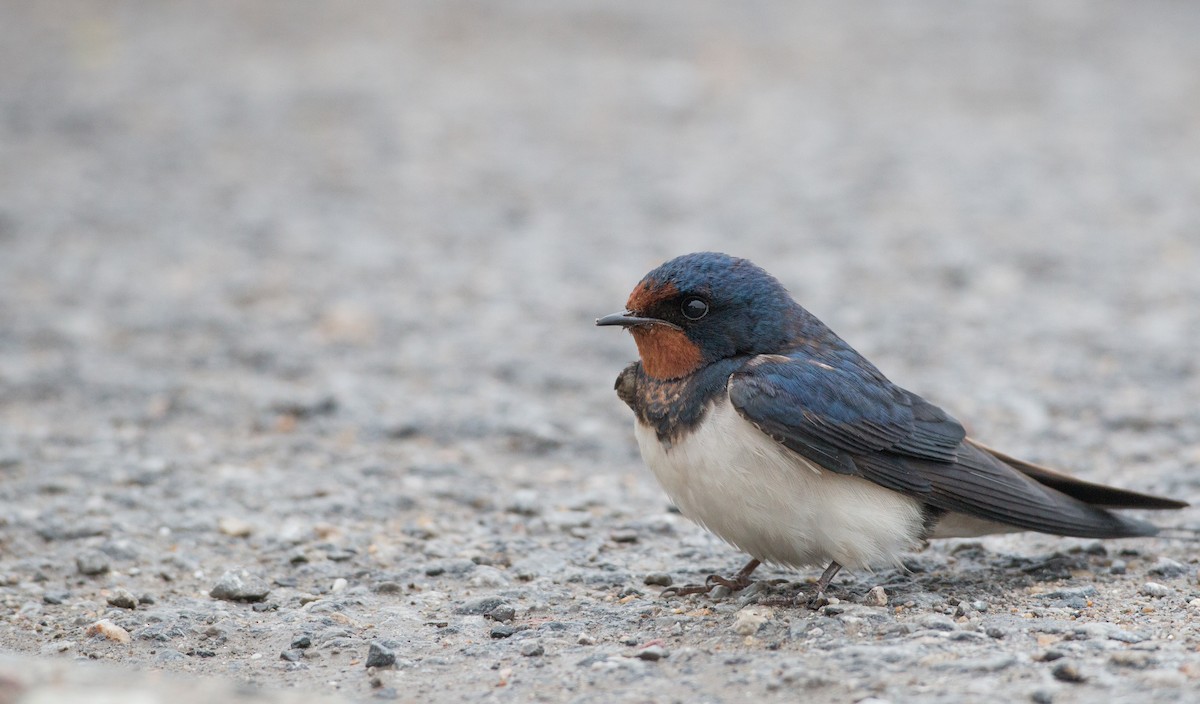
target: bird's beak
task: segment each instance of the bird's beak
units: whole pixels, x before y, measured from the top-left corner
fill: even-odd
[[[653,318],[639,317],[630,312],[624,312],[612,314],[596,319],[595,324],[598,326],[615,326],[630,327],[644,325],[661,325],[679,330],[682,330],[679,326],[664,320]]]

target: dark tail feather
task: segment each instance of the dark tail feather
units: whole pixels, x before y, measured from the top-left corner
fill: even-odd
[[[1189,506],[1187,502],[1124,490],[1099,484],[1083,481],[1062,473],[1017,459],[983,445],[969,438],[965,441],[971,444],[1041,484],[1047,486],[1090,505],[1107,508],[1150,509],[1156,510],[1179,509]],[[1154,533],[1143,533],[1150,536]]]

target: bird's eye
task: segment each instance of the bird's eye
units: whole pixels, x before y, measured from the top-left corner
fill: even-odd
[[[690,297],[683,301],[681,307],[681,311],[685,317],[691,320],[698,320],[704,317],[709,311],[709,306],[704,300],[694,297]]]

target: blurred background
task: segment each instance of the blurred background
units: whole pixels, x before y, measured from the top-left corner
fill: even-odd
[[[798,298],[898,380],[1004,432],[1052,432],[1049,416],[1107,412],[1120,413],[1182,414],[1196,399],[1200,229],[1200,10],[1182,2],[1038,2],[893,4],[638,2],[93,3],[50,0],[0,8],[0,406],[11,430],[38,407],[105,414],[96,403],[192,397],[197,412],[228,420],[230,410],[297,387],[336,394],[344,409],[454,436],[518,422],[595,445],[624,417],[606,386],[634,349],[624,336],[590,327],[593,317],[616,310],[645,270],[678,253],[713,248],[754,259],[781,278]]]
[[[636,354],[628,336],[592,326],[595,317],[618,311],[643,273],[675,254],[712,248],[752,259],[774,273],[802,302],[897,382],[946,407],[987,444],[1094,479],[1195,500],[1200,458],[1200,3],[1058,0],[911,3],[638,1],[169,2],[39,0],[0,3],[0,520],[4,598],[75,639],[69,612],[42,606],[32,574],[90,600],[92,584],[75,575],[78,550],[106,545],[117,569],[138,565],[161,610],[210,608],[211,576],[240,562],[310,592],[405,565],[428,583],[422,560],[513,553],[511,572],[546,577],[546,589],[585,590],[567,579],[609,549],[608,529],[664,516],[667,502],[637,458],[629,413],[612,392],[612,379]],[[691,527],[676,533],[642,532],[608,568],[635,570],[719,569],[737,556]],[[0,647],[39,648],[18,621]],[[343,562],[292,560],[334,546]],[[370,601],[358,617],[372,623],[381,611]]]

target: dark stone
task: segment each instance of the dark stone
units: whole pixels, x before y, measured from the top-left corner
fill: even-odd
[[[504,604],[504,600],[498,597],[482,597],[467,602],[454,610],[456,614],[481,615],[491,612]]]
[[[385,668],[393,667],[396,662],[396,654],[391,648],[379,642],[373,642],[370,645],[365,664],[366,667]]]
[[[510,637],[517,632],[516,628],[507,624],[498,624],[491,629],[490,633],[490,637],[494,639],[502,639]]]

